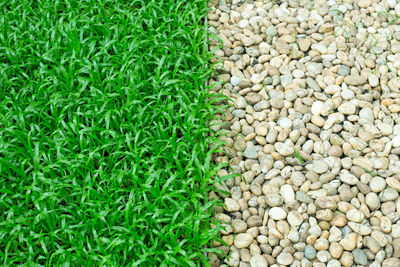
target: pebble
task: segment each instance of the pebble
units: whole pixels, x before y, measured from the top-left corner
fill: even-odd
[[[376,75],[371,75],[368,77],[369,85],[372,87],[376,87],[379,83],[379,81]]]
[[[325,263],[329,261],[331,258],[331,256],[328,251],[318,251],[317,254],[317,259],[321,262]]]
[[[283,253],[280,253],[276,259],[278,263],[284,265],[288,265],[292,264],[294,259],[293,260],[293,256],[289,253],[285,252],[281,252]]]
[[[283,88],[284,86],[284,88],[288,86],[292,83],[293,79],[293,78],[292,74],[285,74],[287,75],[283,75],[279,78],[281,79],[281,84]]]
[[[393,258],[387,258],[383,261],[381,266],[384,267],[400,267],[400,258],[396,258],[392,257]]]
[[[274,146],[276,150],[280,155],[284,156],[288,156],[293,154],[294,150],[294,148],[288,144],[286,143],[277,142]]]
[[[293,188],[289,185],[283,185],[280,190],[280,193],[282,197],[285,202],[285,203],[289,203],[295,200],[295,194]]]
[[[291,128],[292,125],[292,121],[290,119],[286,118],[281,118],[278,122],[279,126],[281,126],[283,128]]]
[[[377,177],[373,177],[370,182],[370,187],[373,192],[380,192],[384,190],[386,186],[386,182],[383,178],[376,176]]]
[[[268,205],[272,207],[276,207],[282,205],[283,201],[283,197],[282,196],[278,194],[273,194],[273,193],[271,194],[267,194],[265,197],[265,201]],[[281,189],[281,193],[282,195],[282,191]]]
[[[392,188],[397,191],[400,191],[400,181],[395,178],[391,177],[387,177],[389,178],[386,178],[386,183]]]
[[[362,222],[362,221],[364,218],[364,214],[360,211],[357,209],[350,209],[346,214],[346,216],[349,221],[356,222]]]
[[[299,49],[304,52],[305,52],[310,49],[311,44],[311,40],[307,38],[303,39],[301,39],[298,41]]]
[[[239,211],[240,207],[239,205],[234,199],[230,198],[225,198],[225,202],[226,210],[229,212]]]
[[[348,66],[344,65],[339,65],[338,71],[338,75],[341,76],[348,76],[350,72],[350,68]]]
[[[315,76],[321,73],[323,68],[323,65],[319,63],[309,62],[306,63],[306,68],[309,73],[313,76]]]
[[[254,147],[252,146],[248,146],[250,147],[247,147],[243,153],[244,156],[251,159],[256,159],[258,158],[258,154]]]
[[[365,266],[367,265],[368,261],[367,257],[364,252],[360,249],[356,249],[352,251],[353,256],[354,260],[355,263],[358,264]]]
[[[349,76],[344,77],[344,82],[348,85],[356,86],[358,85],[362,85],[366,83],[367,79],[366,77],[362,76],[351,75]]]
[[[342,90],[341,93],[342,98],[345,100],[350,100],[354,98],[355,97],[355,93],[353,91],[349,90],[345,89],[347,90]]]
[[[314,247],[310,245],[307,245],[304,251],[304,254],[307,259],[312,260],[316,257],[316,251]]]
[[[357,242],[357,235],[355,233],[351,233],[347,235],[339,242],[341,246],[342,246],[344,250],[351,251],[354,249],[355,249]]]
[[[328,209],[335,210],[337,206],[336,202],[335,201],[332,197],[328,196],[320,196],[322,197],[318,197],[315,201],[315,204],[319,207],[323,209]]]
[[[253,241],[253,237],[251,234],[245,233],[239,233],[241,234],[237,234],[234,240],[234,246],[239,249],[248,247]]]
[[[338,107],[338,111],[343,114],[347,115],[351,115],[355,113],[356,111],[356,107],[353,103],[347,102],[342,104]]]
[[[321,101],[315,101],[312,105],[311,109],[311,113],[314,115],[320,115],[324,107],[324,103]]]
[[[267,261],[262,255],[257,254],[253,256],[252,255],[250,262],[250,267],[266,267],[268,266],[268,262]]]
[[[345,183],[351,185],[356,185],[359,180],[358,180],[356,176],[349,173],[344,173],[340,175],[340,180]]]
[[[369,248],[371,251],[371,252],[375,254],[379,252],[381,248],[378,242],[373,238],[369,236],[365,236],[363,241],[364,241],[365,246]]]
[[[279,207],[274,207],[270,209],[269,214],[270,217],[275,220],[280,220],[285,219],[287,215],[286,211]]]
[[[329,167],[328,168],[328,164],[323,160],[317,160],[319,161],[314,161],[311,167],[312,170],[317,173],[320,174],[327,172]]]
[[[371,228],[366,225],[361,224],[353,222],[349,221],[351,222],[348,222],[348,226],[355,232],[358,234],[365,236],[366,235],[370,235],[372,231]]]
[[[343,252],[343,248],[339,243],[335,242],[331,243],[330,246],[329,251],[332,257],[338,259],[340,258]]]
[[[359,0],[357,3],[357,5],[361,8],[366,8],[370,6],[371,6],[372,2],[372,0]]]
[[[297,211],[290,211],[287,217],[288,222],[292,227],[296,227],[301,225],[303,222],[303,216]]]

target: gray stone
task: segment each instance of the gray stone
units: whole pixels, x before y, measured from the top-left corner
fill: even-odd
[[[238,109],[236,111],[235,109],[232,113],[233,117],[244,118],[246,116],[246,112],[244,110]]]
[[[347,76],[344,78],[344,82],[348,85],[356,86],[359,85],[364,85],[366,83],[367,79],[365,76],[361,76],[349,75],[351,76]]]
[[[316,257],[316,251],[314,247],[310,245],[307,245],[304,251],[304,255],[307,259],[312,260]]]
[[[276,207],[282,205],[283,203],[283,198],[278,194],[267,194],[265,197],[265,201],[268,205],[272,207]]]
[[[348,66],[344,65],[339,65],[338,71],[338,75],[341,76],[348,76],[350,72],[350,68]]]
[[[321,73],[323,68],[323,64],[319,63],[312,62],[308,62],[305,64],[308,72],[313,76],[315,76]]]
[[[268,36],[275,36],[277,34],[277,30],[275,26],[271,25],[267,28],[267,31],[266,32]]]
[[[307,194],[302,191],[297,191],[296,194],[296,199],[301,202],[304,203],[308,204],[313,202],[312,198],[307,195]]]
[[[248,146],[243,153],[244,156],[251,159],[256,159],[258,158],[258,154],[254,146]]]
[[[292,74],[288,74],[280,76],[281,84],[283,88],[284,86],[284,88],[291,84],[293,80],[293,78]]]
[[[354,249],[352,252],[354,258],[354,262],[361,265],[366,266],[368,262],[367,257],[363,251],[359,249]]]

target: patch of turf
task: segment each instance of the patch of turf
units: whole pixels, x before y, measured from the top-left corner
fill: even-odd
[[[207,148],[216,140],[209,135],[207,124],[217,112],[211,96],[204,86],[211,73],[210,67],[205,67],[211,56],[205,49],[206,32],[202,21],[207,13],[206,1],[88,0],[54,1],[0,0],[0,243],[0,265],[93,266],[194,266],[205,262],[203,246],[216,235],[220,228],[212,229],[210,224],[213,201],[207,197],[217,167],[210,165],[213,150]]]

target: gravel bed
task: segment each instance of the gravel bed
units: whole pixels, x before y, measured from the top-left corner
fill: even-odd
[[[216,218],[227,224],[221,235],[227,246],[215,240],[214,245],[230,253],[229,259],[219,258],[210,252],[211,266],[329,266],[369,266],[400,267],[400,115],[400,4],[396,0],[324,1],[245,1],[212,1],[208,21],[210,28],[224,43],[220,47],[217,39],[211,39],[210,50],[215,50],[218,74],[211,82],[221,82],[214,88],[231,98],[233,104],[216,122],[212,130],[223,132],[222,140],[226,142],[225,153],[215,155],[215,163],[228,163],[229,167],[219,171],[218,176],[241,174],[218,185],[223,192],[210,192],[211,196],[224,198],[225,207],[216,208]]]

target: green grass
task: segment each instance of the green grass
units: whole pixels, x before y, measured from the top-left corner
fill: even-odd
[[[301,156],[297,151],[298,150],[294,150],[293,154],[291,156],[297,159],[298,159],[301,164],[304,164],[305,162],[303,158]]]
[[[208,93],[205,83],[212,73],[211,66],[205,66],[211,56],[205,47],[206,33],[203,19],[207,13],[206,1],[140,0],[54,0],[0,0],[0,244],[0,266],[194,266],[206,262],[205,246],[218,232],[220,228],[211,229],[212,206],[217,202],[208,198],[217,168],[211,164],[211,158],[218,146],[209,151],[210,144],[216,141],[207,126],[217,112],[215,102],[218,98]]]
[[[370,175],[372,176],[370,177],[375,177],[377,174],[373,171],[371,171],[365,168],[362,168],[364,171]]]

